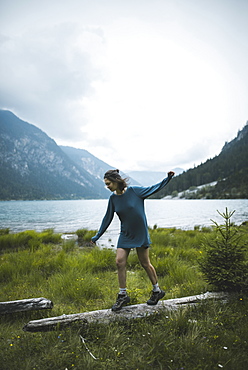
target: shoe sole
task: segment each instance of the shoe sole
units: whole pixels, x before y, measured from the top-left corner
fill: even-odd
[[[157,301],[157,302],[151,302],[147,301],[147,304],[150,305],[156,305],[157,304],[159,300],[163,298],[165,296],[165,292],[164,291],[160,293],[162,293],[162,294]]]

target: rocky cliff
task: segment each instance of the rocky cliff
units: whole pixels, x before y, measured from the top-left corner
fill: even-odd
[[[9,111],[0,110],[0,199],[67,199],[90,198],[105,198],[109,195],[103,184],[102,180],[91,174],[72,160],[52,139],[37,127],[22,120]]]

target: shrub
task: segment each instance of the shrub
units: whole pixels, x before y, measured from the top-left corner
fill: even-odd
[[[248,290],[248,266],[245,254],[246,250],[246,246],[242,239],[242,235],[239,229],[233,225],[232,225],[230,220],[235,211],[230,212],[229,213],[227,207],[224,213],[217,212],[223,217],[225,221],[224,225],[219,225],[214,221],[216,229],[216,235],[214,239],[210,238],[206,240],[205,244],[206,254],[199,263],[200,264],[200,268],[205,276],[206,281],[213,285],[217,290],[228,291],[237,291]]]
[[[96,231],[94,230],[91,230],[87,231],[87,232],[84,236],[84,240],[88,242],[91,241],[91,238],[96,235]]]
[[[53,229],[47,229],[40,233],[37,233],[37,235],[40,241],[45,244],[51,243],[53,244],[60,243],[61,241],[61,234],[56,233],[55,234]]]
[[[0,229],[0,235],[4,235],[9,234],[9,228],[4,228],[6,229]]]
[[[97,231],[96,230],[80,229],[76,231],[77,236],[78,234],[79,241],[80,239],[87,242],[90,242],[92,237],[96,235]]]
[[[8,249],[14,251],[12,250],[17,250],[29,247],[31,241],[35,239],[36,235],[35,231],[26,231],[15,234],[8,234],[0,235],[0,250],[6,250]]]
[[[88,229],[84,229],[86,228],[82,229],[78,229],[76,232],[77,236],[80,238],[84,238],[84,236],[88,231]]]
[[[0,250],[10,250],[15,251],[20,249],[24,249],[28,248],[32,251],[37,249],[41,243],[48,244],[50,243],[55,244],[61,243],[61,234],[54,234],[53,229],[44,230],[43,232],[39,233],[33,230],[28,230],[18,233],[14,234],[8,232],[7,228],[5,232],[0,232]]]

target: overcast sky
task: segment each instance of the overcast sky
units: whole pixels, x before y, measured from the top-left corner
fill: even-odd
[[[150,170],[167,171],[176,167],[187,169],[217,155],[226,141],[232,140],[248,120],[248,1],[243,0],[47,0],[0,0],[0,108],[9,109],[22,119],[34,124],[44,131],[60,145],[66,145],[85,149],[112,166],[124,171],[131,170]]]

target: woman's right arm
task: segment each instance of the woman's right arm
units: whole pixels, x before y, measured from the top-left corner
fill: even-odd
[[[105,215],[103,219],[99,230],[97,234],[93,237],[92,237],[91,241],[94,243],[102,236],[109,226],[112,221],[114,214],[114,206],[111,197],[109,199],[107,210]]]

